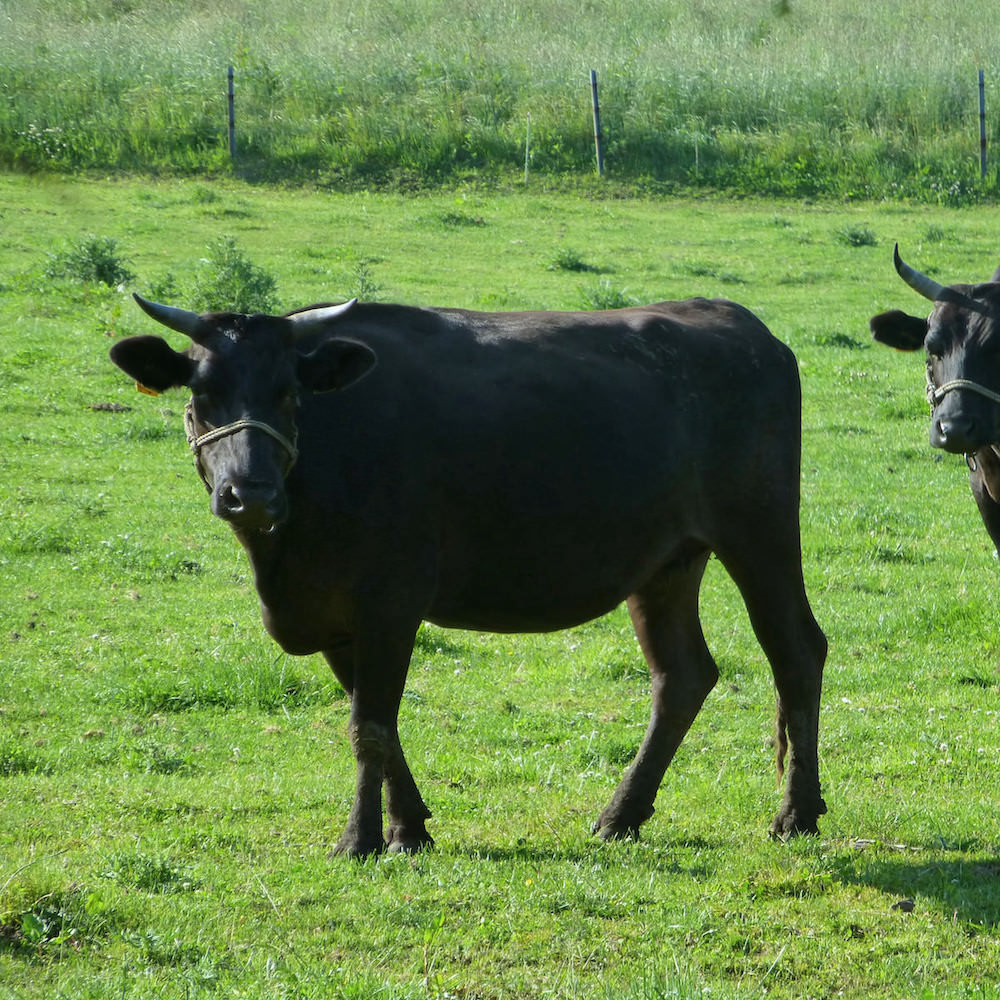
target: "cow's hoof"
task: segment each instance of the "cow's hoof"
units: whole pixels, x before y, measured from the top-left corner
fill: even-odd
[[[605,826],[592,831],[605,842],[620,841],[638,841],[640,837],[639,827],[626,825],[621,827],[615,826]]]
[[[390,827],[387,836],[387,849],[389,853],[415,854],[434,846],[434,840],[426,831],[421,823],[421,829],[406,829],[402,827]]]
[[[635,823],[607,817],[602,813],[591,829],[592,834],[596,835],[606,842],[627,840],[636,841],[640,840],[639,823]]]
[[[386,845],[380,834],[377,838],[365,838],[355,834],[345,833],[337,843],[331,852],[331,856],[345,856],[358,859],[362,859],[383,853],[386,849]]]
[[[775,818],[770,827],[770,835],[773,839],[785,841],[796,835],[818,835],[817,818],[826,812],[826,805],[821,799],[817,805],[807,811],[790,807],[782,809]]]
[[[600,814],[592,827],[592,833],[598,836],[605,841],[640,840],[639,832],[641,824],[650,818],[654,811],[652,807],[638,808],[625,797],[616,793],[611,802]]]

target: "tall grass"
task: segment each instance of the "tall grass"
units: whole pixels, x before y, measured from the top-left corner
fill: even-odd
[[[993,19],[986,0],[961,5],[925,0],[904,17],[893,8],[834,0],[663,3],[656,0],[595,0],[585,5],[558,0],[531,6],[496,0],[303,4],[251,0],[226,6],[107,0],[58,4],[50,0],[29,0],[7,7],[0,49],[0,163],[29,169],[200,172],[230,170],[226,138],[225,70],[231,63],[237,70],[237,168],[250,176],[355,186],[431,184],[477,174],[513,180],[523,172],[527,115],[531,116],[531,169],[534,177],[592,173],[594,163],[587,72],[598,70],[609,174],[627,181],[797,195],[902,196],[957,204],[996,192],[997,172],[979,183],[976,69],[982,67],[991,82],[1000,77],[1000,49],[981,28]]]

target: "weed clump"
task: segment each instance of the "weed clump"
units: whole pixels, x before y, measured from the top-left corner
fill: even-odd
[[[837,231],[837,236],[838,240],[846,245],[854,247],[875,246],[879,243],[876,235],[870,228],[861,226],[846,226]]]
[[[170,859],[157,855],[150,855],[139,852],[120,852],[109,857],[106,870],[102,873],[102,877],[115,881],[124,886],[153,894],[168,894],[192,891],[197,884],[190,874]]]
[[[45,272],[46,276],[52,278],[67,278],[87,283],[100,283],[114,288],[132,280],[135,276],[119,249],[117,241],[111,237],[89,234],[77,240],[71,241],[61,250],[49,254]]]
[[[568,247],[560,247],[556,252],[549,266],[549,270],[557,271],[582,272],[592,272],[598,269],[587,263],[579,252]]]
[[[89,892],[80,887],[43,891],[34,886],[11,885],[9,881],[0,890],[0,947],[16,954],[41,956],[57,954],[65,949],[75,952],[85,945],[106,938],[118,922],[99,891]]]
[[[354,270],[351,296],[363,301],[375,301],[382,289],[382,285],[376,280],[372,270],[372,260],[367,258],[359,262]]]
[[[192,299],[194,308],[207,311],[230,311],[244,313],[277,313],[276,279],[269,273],[249,260],[238,246],[234,238],[225,235],[211,243],[195,277]]]
[[[580,290],[581,303],[586,310],[605,310],[622,308],[636,305],[638,301],[623,288],[617,288],[606,278],[600,280],[597,284]]]

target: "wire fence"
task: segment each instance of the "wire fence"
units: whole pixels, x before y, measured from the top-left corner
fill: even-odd
[[[111,169],[192,172],[231,169],[262,177],[377,183],[406,176],[410,182],[439,183],[473,171],[506,176],[595,173],[625,180],[797,195],[825,194],[885,197],[894,193],[931,200],[960,202],[996,194],[998,173],[988,165],[997,127],[988,117],[986,79],[981,72],[976,101],[951,91],[917,115],[905,91],[878,99],[866,94],[819,107],[800,94],[796,108],[780,95],[713,95],[637,86],[614,72],[602,77],[598,103],[596,71],[582,71],[577,82],[545,93],[497,78],[459,80],[447,74],[379,79],[379,89],[369,91],[359,82],[285,81],[267,69],[229,67],[215,73],[167,81],[74,80],[56,95],[27,81],[0,83],[0,162],[33,169]]]

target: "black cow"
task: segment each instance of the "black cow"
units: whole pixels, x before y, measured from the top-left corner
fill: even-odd
[[[322,652],[351,698],[349,732],[358,767],[354,804],[336,851],[359,856],[388,849],[413,851],[433,842],[424,824],[429,815],[398,742],[397,717],[415,636],[421,623],[500,632],[549,631],[583,623],[626,601],[652,677],[653,710],[643,745],[593,829],[605,839],[630,837],[649,816],[665,770],[718,676],[697,616],[699,587],[710,553],[716,553],[740,588],[776,681],[779,778],[790,746],[786,791],[771,829],[776,836],[813,831],[824,808],[818,774],[817,725],[826,641],[811,612],[802,579],[799,527],[800,391],[796,359],[750,312],[731,302],[696,300],[603,312],[489,313],[362,303],[312,307],[283,316],[190,313],[136,298],[149,316],[193,341],[180,353],[155,336],[116,342],[110,356],[123,370],[153,390],[190,387],[186,429],[215,514],[229,522],[250,557],[267,630],[291,654]],[[383,837],[382,784],[389,824]]]
[[[984,523],[996,547],[1000,548],[1000,324],[1000,268],[988,283],[944,286],[909,266],[899,257],[898,244],[893,253],[896,270],[908,285],[935,304],[928,318],[915,318],[895,309],[875,316],[869,322],[876,341],[906,352],[925,348],[927,365],[927,393],[931,408],[930,442],[933,446],[952,453],[965,454],[970,473],[970,485]]]

